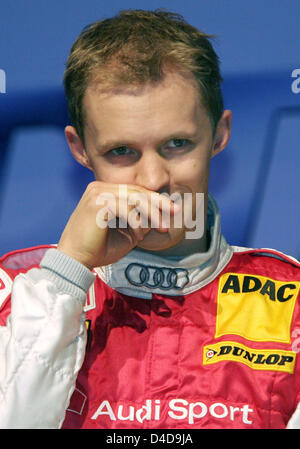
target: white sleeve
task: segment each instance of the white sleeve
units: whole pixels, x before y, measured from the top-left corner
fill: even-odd
[[[87,292],[95,277],[87,268],[55,249],[49,249],[41,262],[41,268],[35,268],[17,276],[12,287],[12,302],[11,311],[6,327],[0,327],[0,428],[5,429],[20,428],[18,429],[61,428],[70,399],[75,387],[76,378],[85,354],[86,334],[83,309]]]
[[[300,403],[298,403],[298,405],[296,409],[290,419],[288,423],[286,428],[289,429],[300,429]]]

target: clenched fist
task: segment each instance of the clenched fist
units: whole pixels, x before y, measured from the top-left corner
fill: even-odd
[[[114,263],[123,257],[143,240],[146,235],[153,227],[160,233],[167,233],[169,224],[164,217],[172,216],[176,207],[173,201],[165,195],[157,193],[135,185],[122,185],[95,181],[89,184],[81,199],[66,225],[57,247],[62,252],[72,257],[90,269]]]

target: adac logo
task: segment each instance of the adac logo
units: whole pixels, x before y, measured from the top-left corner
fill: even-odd
[[[299,293],[300,283],[291,281],[287,282],[274,279],[263,276],[240,273],[226,273],[220,277],[219,283],[217,300],[218,302],[215,337],[231,334],[239,335],[249,340],[260,341],[275,341],[287,343],[291,342],[290,328],[296,300]]]
[[[241,275],[235,274],[229,274],[222,288],[221,293],[227,293],[231,292],[236,293],[247,293],[258,292],[262,295],[266,295],[267,298],[273,301],[277,300],[281,302],[285,302],[290,300],[294,297],[297,290],[297,283],[284,283],[260,276]]]
[[[221,342],[204,347],[203,352],[203,364],[206,365],[214,364],[223,361],[230,361],[239,362],[244,364],[255,370],[279,371],[293,374],[295,365],[296,355],[293,351],[288,351],[273,349],[266,349],[262,350],[258,349],[254,349],[233,341],[223,341]]]

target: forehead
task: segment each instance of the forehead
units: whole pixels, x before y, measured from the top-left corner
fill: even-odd
[[[98,140],[120,137],[125,133],[127,137],[137,140],[141,138],[145,141],[155,135],[162,139],[164,134],[168,135],[177,132],[195,133],[201,124],[207,128],[210,124],[209,118],[206,110],[202,104],[200,93],[195,81],[175,73],[170,73],[161,81],[155,84],[151,83],[138,87],[131,86],[112,90],[105,90],[99,85],[93,84],[88,87],[84,98],[83,106],[85,113],[85,133]]]

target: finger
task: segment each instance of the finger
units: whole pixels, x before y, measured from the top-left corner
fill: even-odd
[[[107,191],[104,191],[99,194],[96,201],[97,206],[100,206],[97,218],[97,225],[103,228],[107,226],[113,227],[126,228],[128,224],[134,229],[143,228],[155,228],[161,232],[166,232],[170,226],[170,217],[174,212],[174,203],[166,196],[162,194],[144,189],[140,190],[129,188],[125,185],[121,185],[111,190],[108,185]],[[135,236],[139,237],[141,234],[137,231]],[[118,224],[115,223],[118,218]]]

